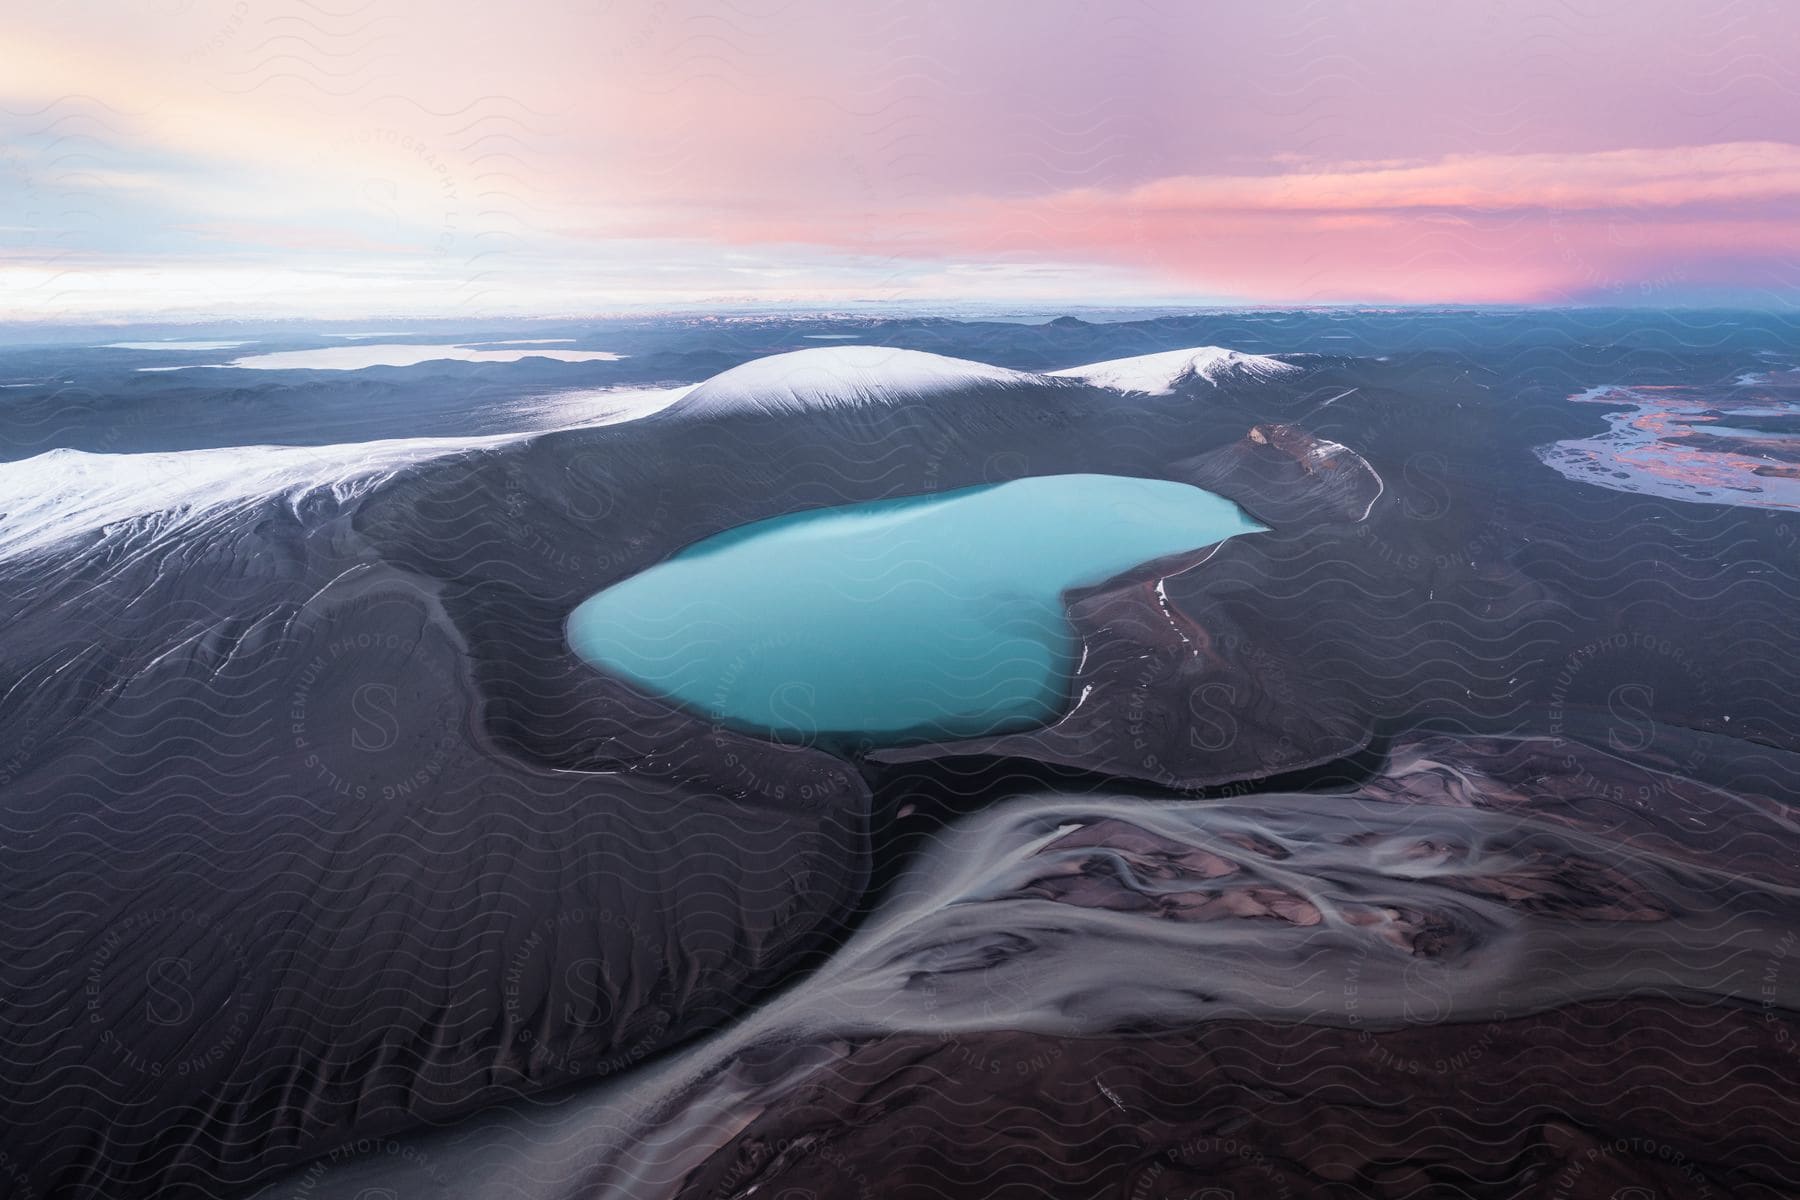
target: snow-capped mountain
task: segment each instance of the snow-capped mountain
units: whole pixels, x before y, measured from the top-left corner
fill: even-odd
[[[1050,376],[1070,378],[1113,390],[1158,395],[1168,394],[1185,384],[1197,379],[1217,384],[1228,379],[1262,380],[1297,372],[1301,369],[1271,357],[1248,354],[1222,347],[1209,346],[1169,351],[1100,362],[1049,372]]]
[[[685,415],[714,416],[745,412],[786,412],[899,403],[973,389],[1057,386],[1058,381],[1039,375],[921,351],[866,345],[850,345],[812,348],[760,358],[722,372],[698,385],[672,411]]]

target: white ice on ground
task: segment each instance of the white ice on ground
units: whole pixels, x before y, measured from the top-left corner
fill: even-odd
[[[1043,376],[922,351],[865,345],[848,345],[810,348],[756,359],[723,372],[696,386],[678,410],[685,415],[715,416],[738,412],[785,412],[899,403],[974,389],[1041,387],[1054,383]]]
[[[638,419],[666,409],[690,393],[695,385],[670,388],[620,387],[564,390],[524,398],[507,403],[507,410],[514,418],[531,422],[534,433],[567,428],[604,426]]]
[[[407,466],[459,453],[484,450],[559,430],[598,427],[636,419],[666,407],[689,392],[690,388],[589,390],[550,394],[519,403],[565,422],[552,427],[482,436],[405,438],[320,446],[257,445],[140,453],[98,453],[62,448],[0,466],[0,561],[36,552],[72,537],[96,532],[152,530],[159,534],[224,511],[281,496],[294,505],[310,495],[329,495],[341,502],[368,492]]]
[[[1214,383],[1230,378],[1265,380],[1297,372],[1301,369],[1271,357],[1248,354],[1221,347],[1210,346],[1161,352],[1095,363],[1049,372],[1052,376],[1073,378],[1111,390],[1157,395],[1169,394],[1182,385],[1196,379]]]
[[[330,494],[341,500],[361,494],[392,475],[400,468],[423,460],[512,440],[516,434],[493,437],[400,439],[328,446],[244,446],[161,452],[114,454],[60,448],[20,461],[0,465],[0,560],[18,557],[80,534],[99,532],[155,515],[159,533],[206,516],[277,495],[296,503],[308,494]]]

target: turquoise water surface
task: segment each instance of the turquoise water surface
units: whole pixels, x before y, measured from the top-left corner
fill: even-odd
[[[1135,565],[1263,528],[1221,496],[1181,483],[1102,475],[1060,475],[792,514],[754,523],[706,539],[584,601],[568,618],[569,644],[587,662],[681,702],[727,727],[785,741],[857,739],[873,743],[989,734],[1041,724],[1062,712],[1079,648],[1060,599],[1066,589],[1099,583]]]

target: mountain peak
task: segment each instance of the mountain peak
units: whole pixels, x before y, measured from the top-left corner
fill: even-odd
[[[917,350],[867,345],[840,345],[805,349],[752,360],[712,377],[695,387],[674,409],[685,415],[721,415],[725,413],[795,411],[895,403],[985,387],[1020,388],[1055,384],[1043,376]]]
[[[1230,379],[1263,380],[1299,371],[1297,367],[1274,358],[1213,346],[1204,346],[1167,351],[1100,362],[1049,372],[1052,377],[1071,378],[1113,390],[1164,396],[1197,379],[1216,384]]]

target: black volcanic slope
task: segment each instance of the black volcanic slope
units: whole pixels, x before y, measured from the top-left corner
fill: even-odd
[[[826,945],[865,884],[869,793],[857,771],[819,752],[742,739],[601,676],[568,653],[561,622],[584,595],[714,530],[808,504],[974,482],[1000,448],[1051,469],[1121,468],[1175,433],[1175,411],[1147,412],[1142,434],[1094,440],[1119,398],[1066,387],[824,421],[803,448],[767,453],[792,435],[768,418],[564,433],[420,466],[362,496],[254,499],[172,525],[111,527],[7,566],[7,744],[19,746],[7,794],[6,901],[18,929],[5,967],[10,1024],[34,1035],[6,1058],[5,1123],[31,1152],[34,1183],[46,1189],[224,1188],[359,1134],[386,1132],[470,1110],[498,1098],[619,1071],[746,1008]],[[1212,428],[1179,438],[1194,448],[1233,436]]]
[[[817,1195],[1431,1195],[1794,1195],[1800,1181],[1786,1078],[1796,1031],[1793,806],[1800,797],[1795,515],[1649,499],[1564,480],[1530,450],[1602,424],[1567,394],[1612,379],[1723,381],[1743,365],[1737,348],[1681,353],[1675,328],[1596,351],[1578,320],[1547,333],[1421,315],[1410,354],[1295,356],[1303,371],[1145,396],[1072,385],[995,388],[827,411],[654,418],[467,449],[364,478],[322,479],[88,528],[0,560],[0,1029],[0,1173],[18,1196],[236,1196],[322,1161],[349,1196],[407,1161],[339,1162],[337,1147],[453,1122],[477,1110],[530,1151],[463,1187],[488,1142],[432,1141],[421,1194]],[[584,666],[567,651],[561,623],[586,595],[717,531],[793,510],[1071,470],[1165,477],[1220,491],[1273,527],[1067,597],[1087,653],[1061,721],[1007,738],[832,753],[745,738]],[[916,322],[871,331],[899,343],[1033,369],[1168,347],[1189,325],[1006,327]],[[170,425],[99,443],[107,400],[57,433],[55,401],[34,392],[9,413],[38,448],[147,449],[209,444]],[[687,380],[798,336],[768,325],[684,352],[643,333],[641,381]],[[622,1085],[650,1122],[620,1140],[581,1131],[587,1082]],[[487,432],[470,376],[453,372],[439,432]],[[201,397],[164,400],[204,425]]]

